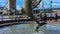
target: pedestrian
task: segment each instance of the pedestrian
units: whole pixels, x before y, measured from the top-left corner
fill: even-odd
[[[47,16],[45,12],[45,14],[43,18],[45,23],[47,20]]]
[[[56,13],[55,16],[55,21],[57,21],[57,17],[58,18]]]
[[[53,14],[51,12],[50,19],[50,20],[54,19],[52,17]]]
[[[40,18],[42,21],[42,13],[40,13]]]

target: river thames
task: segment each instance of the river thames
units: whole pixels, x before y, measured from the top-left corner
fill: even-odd
[[[36,26],[39,25],[35,23],[37,22],[31,21],[25,21],[29,23],[30,24],[21,24],[11,25],[6,27],[0,28],[0,34],[60,34],[60,26],[57,26],[53,24],[49,24],[43,25],[43,26],[39,28],[39,32],[37,33],[35,33]]]

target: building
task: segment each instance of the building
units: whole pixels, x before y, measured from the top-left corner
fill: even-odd
[[[53,13],[58,15],[59,17],[60,15],[60,10],[53,10]]]
[[[5,7],[7,6],[4,6],[0,7],[0,14],[7,15],[9,13],[7,8]]]

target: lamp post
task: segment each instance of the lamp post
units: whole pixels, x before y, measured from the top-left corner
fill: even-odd
[[[51,5],[51,13],[52,11],[52,0],[50,1]]]
[[[45,24],[46,22],[46,18],[47,18],[46,14],[46,10],[44,13],[44,17],[43,18]],[[42,6],[44,10],[45,10],[44,7],[44,0],[42,2]]]

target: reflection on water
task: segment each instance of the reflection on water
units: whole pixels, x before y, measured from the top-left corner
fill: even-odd
[[[33,20],[30,24],[22,24],[16,25],[12,25],[8,27],[0,28],[0,34],[36,34],[35,31],[35,29],[37,25]],[[60,26],[55,26],[48,24],[46,25],[45,25],[40,28],[39,27],[39,31],[38,34],[59,34],[60,32]]]

